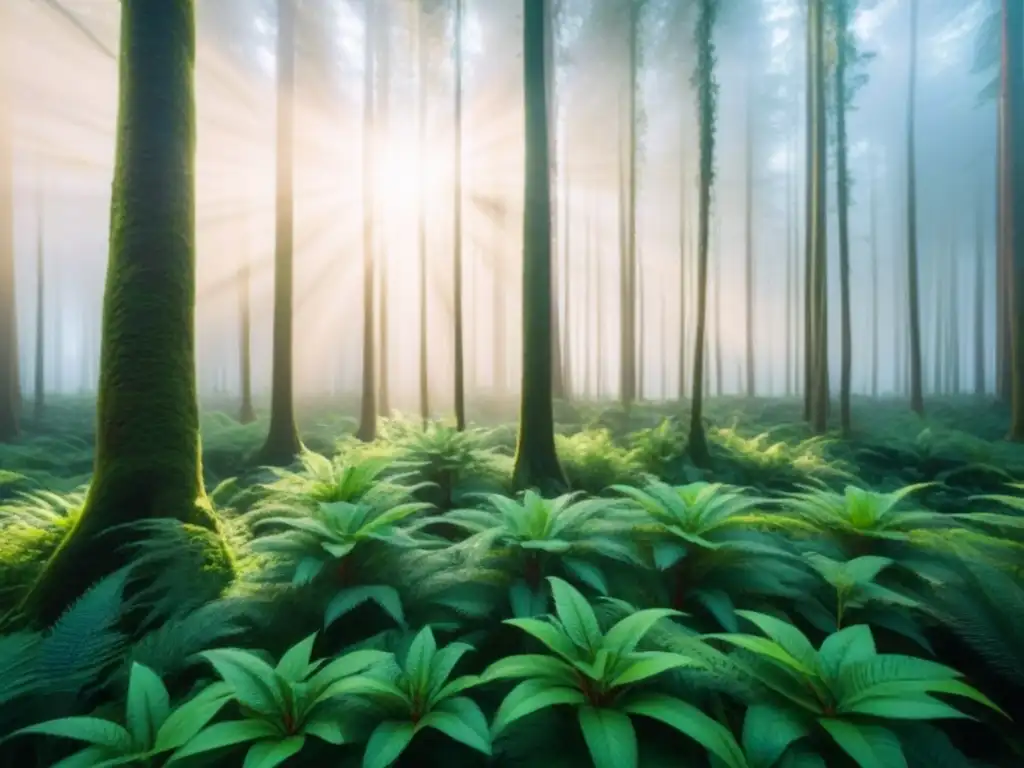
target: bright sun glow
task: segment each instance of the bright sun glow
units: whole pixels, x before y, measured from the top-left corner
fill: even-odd
[[[380,206],[400,220],[417,216],[421,194],[428,206],[449,192],[453,172],[451,151],[444,151],[434,143],[427,145],[421,155],[414,131],[393,131],[390,136],[380,140],[376,148],[374,179],[376,195]]]

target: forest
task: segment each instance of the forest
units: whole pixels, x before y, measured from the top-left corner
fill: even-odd
[[[0,768],[236,766],[652,768],[1012,768],[1024,765],[1024,297],[1024,4],[1019,0],[0,0]]]

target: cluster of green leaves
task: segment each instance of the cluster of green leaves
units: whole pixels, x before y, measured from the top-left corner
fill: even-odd
[[[1022,538],[1017,495],[977,498],[980,510],[941,515],[910,500],[924,485],[883,493],[852,486],[842,491],[808,488],[769,499],[730,485],[700,481],[675,485],[653,478],[597,486],[607,497],[476,494],[461,480],[481,470],[468,460],[482,436],[460,438],[438,432],[419,443],[407,434],[395,438],[397,463],[347,450],[338,458],[312,455],[258,489],[255,507],[223,512],[225,529],[243,541],[237,556],[256,560],[253,573],[239,571],[227,597],[176,612],[149,612],[141,633],[122,636],[120,600],[124,581],[107,588],[108,609],[91,609],[97,626],[74,631],[92,639],[87,659],[78,653],[59,670],[72,686],[72,717],[36,723],[17,704],[55,689],[55,637],[67,643],[67,630],[0,637],[0,731],[20,734],[3,744],[23,749],[30,736],[68,737],[86,745],[63,765],[167,764],[204,755],[243,760],[247,767],[357,759],[372,768],[448,743],[456,762],[475,752],[500,764],[514,748],[545,756],[549,747],[519,722],[573,714],[591,762],[598,767],[638,765],[651,727],[676,750],[703,751],[728,768],[819,766],[847,759],[864,768],[926,766],[929,743],[959,755],[940,729],[923,722],[976,717],[1000,732],[1001,709],[949,666],[902,653],[906,639],[933,656],[930,629],[943,624],[969,644],[992,669],[1019,680],[1021,624],[1001,608],[1024,603],[1020,566],[1008,555]],[[457,508],[415,500],[439,477],[447,477]],[[349,618],[365,603],[375,603],[388,622],[383,628]],[[158,579],[135,597],[148,604],[172,587]],[[275,653],[221,647],[228,637]],[[139,556],[148,571],[166,567],[150,552]],[[187,580],[190,565],[173,570],[175,580]],[[413,456],[447,456],[421,465]]]

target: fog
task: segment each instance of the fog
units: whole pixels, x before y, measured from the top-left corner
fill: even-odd
[[[906,388],[907,118],[915,108],[922,341],[925,391],[975,388],[974,353],[982,339],[986,390],[995,389],[996,103],[983,49],[988,0],[920,0],[918,99],[908,103],[910,17],[908,0],[861,0],[855,23],[863,82],[849,114],[853,392],[872,393],[875,354],[880,394]],[[8,0],[6,54],[13,74],[14,242],[20,374],[27,393],[35,381],[37,336],[42,332],[47,392],[88,393],[96,388],[115,134],[119,2],[103,0]],[[712,394],[744,391],[746,348],[746,182],[750,151],[753,332],[756,390],[761,396],[794,393],[801,385],[805,203],[805,19],[798,0],[721,0],[717,77],[720,87],[709,315]],[[272,3],[256,0],[198,0],[197,372],[203,398],[239,392],[239,270],[251,266],[253,388],[259,403],[269,396],[275,200],[275,15]],[[364,0],[302,3],[295,103],[295,387],[300,396],[359,393],[362,342],[363,110]],[[386,64],[378,49],[373,212],[387,309],[385,348],[392,407],[412,411],[417,404],[419,263],[416,218],[421,198],[428,211],[428,308],[430,383],[435,408],[450,410],[453,374],[454,80],[451,2],[431,3],[425,151],[418,149],[412,2],[372,0],[388,17]],[[557,32],[555,204],[559,328],[575,397],[613,397],[618,387],[622,152],[628,72],[628,32],[611,0],[561,0]],[[518,389],[523,171],[522,19],[514,0],[466,0],[463,109],[464,291],[468,394]],[[673,399],[680,393],[680,348],[687,392],[694,327],[697,156],[692,2],[647,0],[642,17],[638,111],[637,247],[642,398]],[[840,305],[834,158],[829,161],[829,323],[832,388],[839,385]]]

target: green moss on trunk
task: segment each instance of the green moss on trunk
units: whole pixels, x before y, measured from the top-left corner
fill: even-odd
[[[43,624],[51,621],[96,580],[124,564],[126,555],[119,549],[132,535],[124,529],[110,531],[116,526],[150,518],[168,517],[216,531],[216,522],[206,498],[202,481],[194,348],[195,264],[195,109],[193,87],[195,39],[193,0],[123,0],[121,7],[120,104],[111,215],[110,249],[103,309],[103,335],[98,402],[95,472],[84,510],[25,600],[26,613]]]
[[[523,362],[520,424],[513,476],[516,487],[552,490],[565,487],[566,483],[555,452],[553,407],[552,312],[552,263],[548,120],[545,87],[545,3],[541,0],[527,0],[524,9],[524,58],[526,158],[523,257]]]

